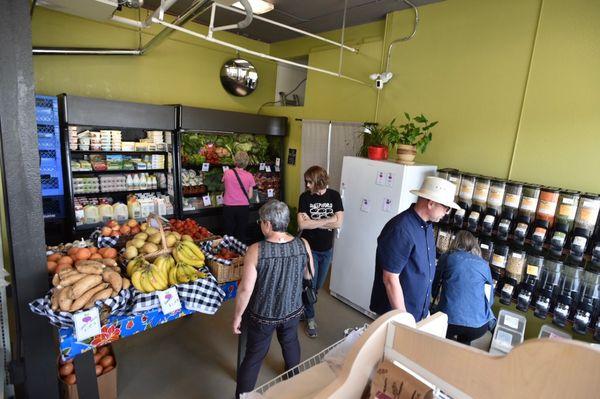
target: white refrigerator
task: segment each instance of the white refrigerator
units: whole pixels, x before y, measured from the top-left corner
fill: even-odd
[[[393,162],[372,160],[358,157],[346,156],[343,161],[340,190],[344,208],[344,222],[335,239],[330,286],[331,295],[371,317],[376,317],[369,309],[371,293],[374,275],[377,238],[385,224],[394,216],[408,208],[417,198],[408,191],[420,188],[425,176],[434,175],[438,167],[431,165],[403,165]]]

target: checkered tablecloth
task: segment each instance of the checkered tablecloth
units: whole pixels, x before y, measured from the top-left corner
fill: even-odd
[[[96,230],[91,234],[90,238],[92,241],[97,243],[97,247],[100,248],[110,247],[112,248],[116,246],[120,238],[120,236],[108,237],[104,236],[101,234],[101,230]]]
[[[51,309],[51,291],[47,294],[42,298],[37,299],[29,303],[30,310],[34,313],[48,318],[51,324],[59,328],[74,328],[73,313],[69,312],[56,311],[56,312]],[[113,315],[118,316],[127,314],[129,310],[129,304],[131,297],[131,291],[128,289],[123,289],[117,296],[102,300],[97,301],[95,305],[100,310],[105,307],[110,308],[110,314]]]
[[[241,256],[245,255],[247,250],[247,246],[243,243],[232,236],[225,235],[220,241],[217,245],[213,246],[214,241],[206,241],[201,244],[201,248],[207,259],[226,265],[231,265],[231,259],[224,259],[217,256],[217,255],[222,248],[228,249],[237,253]]]
[[[176,286],[179,297],[182,304],[186,309],[201,313],[210,314],[215,314],[220,307],[226,295],[210,272],[208,268],[204,267],[200,271],[207,274],[208,278],[199,279],[190,283],[180,284]],[[136,314],[160,307],[158,296],[157,292],[143,293],[132,287],[133,296],[131,313]]]

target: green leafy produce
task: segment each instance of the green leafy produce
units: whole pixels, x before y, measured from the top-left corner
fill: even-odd
[[[220,192],[224,191],[224,186],[222,182],[223,173],[222,169],[218,168],[213,168],[204,174],[204,178],[203,182],[207,187],[208,192]]]

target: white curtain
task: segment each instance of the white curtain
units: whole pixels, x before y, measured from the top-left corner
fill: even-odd
[[[361,147],[363,138],[361,132],[362,124],[355,122],[336,122],[312,120],[303,120],[302,135],[300,187],[304,188],[304,179],[303,175],[306,170],[313,165],[317,165],[321,166],[327,170],[330,177],[330,187],[339,191],[340,185],[342,165],[344,156],[355,156]]]

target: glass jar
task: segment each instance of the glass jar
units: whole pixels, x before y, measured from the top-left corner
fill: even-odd
[[[558,294],[557,303],[554,310],[553,322],[562,327],[566,326],[566,322],[579,300],[579,293],[584,271],[583,268],[566,265],[564,265],[558,284]]]
[[[508,258],[509,250],[509,246],[504,244],[499,244],[494,247],[493,254],[490,263],[494,288],[495,290],[497,287],[499,282],[503,281],[505,274],[505,270]]]
[[[544,258],[541,256],[533,254],[528,254],[526,258],[526,264],[524,280],[520,287],[517,299],[517,309],[523,311],[527,311],[533,295],[536,291],[540,275],[544,266]]]
[[[437,176],[447,180],[451,182],[456,185],[455,198],[457,202],[458,198],[459,189],[461,181],[461,173],[456,169],[449,168],[445,168],[437,171]]]
[[[485,209],[490,188],[491,182],[489,178],[482,176],[478,176],[475,182],[474,191],[472,199],[473,204],[478,205],[481,209]]]
[[[597,221],[600,210],[600,198],[594,194],[588,193],[581,195],[574,223],[575,233],[577,235],[581,235],[589,238],[593,232]]]
[[[505,195],[506,186],[506,182],[502,180],[491,180],[487,202],[488,213],[492,209],[494,215],[498,215],[501,211],[503,202]]]
[[[459,204],[462,208],[467,209],[471,207],[474,192],[476,177],[470,174],[463,174],[461,180],[459,192]]]
[[[548,229],[553,227],[560,193],[559,189],[550,187],[545,187],[540,190],[540,192],[536,215],[536,222],[538,226]]]
[[[598,307],[598,303],[600,302],[600,274],[593,271],[586,271],[583,276],[581,295],[573,320],[573,330],[580,334],[586,334],[587,330],[595,316],[597,316],[595,311]]]
[[[526,223],[530,223],[533,219],[536,211],[539,198],[540,194],[540,187],[535,185],[524,185],[522,191],[522,195],[521,202],[519,208],[519,218],[521,222]]]
[[[526,261],[526,253],[522,250],[515,249],[510,251],[507,262],[506,269],[505,280],[500,293],[500,302],[508,305],[511,304],[512,298],[516,287],[522,282]]]
[[[491,261],[494,249],[494,241],[490,240],[485,240],[480,243],[481,256],[485,261],[489,263]]]
[[[522,196],[523,188],[523,184],[518,182],[507,182],[505,188],[505,193],[503,203],[504,210],[509,208],[513,215],[516,214],[520,204]]]
[[[558,212],[556,213],[555,224],[555,230],[566,234],[570,233],[573,226],[577,211],[580,196],[578,191],[564,191],[560,193],[558,204]]]
[[[550,259],[545,259],[543,268],[540,277],[538,287],[538,293],[535,306],[534,315],[540,318],[545,319],[555,302],[557,294],[557,289],[563,265],[561,261]]]

